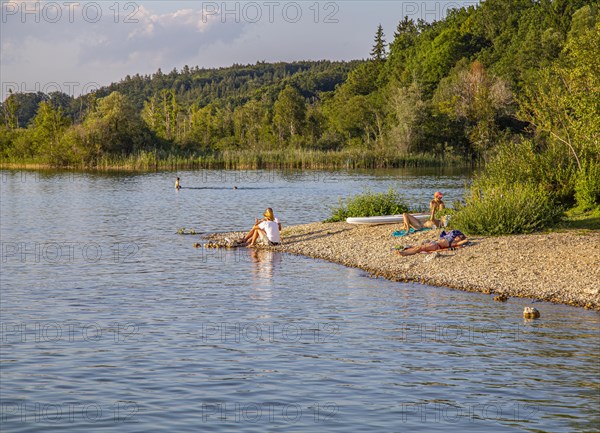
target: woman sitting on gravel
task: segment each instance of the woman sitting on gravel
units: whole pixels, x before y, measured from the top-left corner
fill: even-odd
[[[435,219],[435,213],[445,208],[445,206],[442,200],[443,194],[438,191],[434,193],[434,199],[430,203],[430,216],[428,220],[422,223],[417,218],[412,215],[407,213],[403,214],[403,220],[404,224],[403,229],[408,235],[411,227],[418,231],[424,228],[436,228],[441,226],[442,224],[441,220]]]
[[[422,245],[407,247],[402,250],[397,250],[396,253],[402,256],[407,256],[416,254],[422,252],[432,252],[445,249],[450,249],[461,246],[467,243],[468,241],[467,237],[461,232],[457,230],[453,230],[447,234],[444,230],[440,235],[440,239],[436,241],[431,241]]]
[[[280,232],[281,230],[281,225],[279,219],[275,217],[272,208],[267,208],[261,220],[255,219],[255,224],[245,237],[239,240],[238,242],[243,243],[250,242],[248,246],[253,247],[258,240],[264,243],[272,246],[281,244]]]

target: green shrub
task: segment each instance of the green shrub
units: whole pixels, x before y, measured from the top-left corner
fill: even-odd
[[[585,163],[582,171],[580,171],[576,179],[575,186],[575,197],[578,209],[582,211],[592,210],[600,207],[600,164],[596,161],[590,161]]]
[[[534,232],[552,226],[560,219],[563,209],[555,204],[554,200],[544,187],[540,185],[515,183],[517,184],[501,184],[481,190],[473,186],[464,206],[460,207],[450,220],[450,225],[468,234],[491,235],[502,235]]]
[[[517,143],[505,143],[497,147],[495,154],[486,165],[484,171],[478,175],[475,182],[479,187],[486,190],[500,184],[510,185],[515,183],[540,185],[561,204],[570,205],[574,204],[575,182],[578,168],[575,160],[561,148],[553,146],[542,146],[528,140],[523,140]]]
[[[332,209],[332,216],[325,222],[331,222],[344,221],[349,217],[363,217],[400,214],[408,212],[408,206],[403,202],[401,197],[395,189],[390,188],[387,193],[374,193],[368,189],[362,194],[348,198],[345,202],[340,198],[338,206]]]

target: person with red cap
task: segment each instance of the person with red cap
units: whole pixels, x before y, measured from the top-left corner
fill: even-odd
[[[411,227],[416,230],[420,230],[424,228],[435,228],[440,227],[442,223],[440,219],[435,219],[435,214],[439,211],[445,208],[445,206],[442,200],[443,196],[441,192],[438,191],[434,193],[434,197],[430,204],[430,216],[428,220],[423,223],[413,216],[407,213],[403,214],[404,230],[408,234]]]

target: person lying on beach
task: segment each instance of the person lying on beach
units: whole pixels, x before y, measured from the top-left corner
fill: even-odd
[[[416,218],[412,215],[408,213],[403,213],[403,229],[405,233],[409,233],[411,226],[416,231],[420,230],[424,228],[436,228],[441,226],[442,224],[441,220],[435,219],[435,213],[445,208],[445,206],[442,200],[443,194],[438,191],[434,193],[434,199],[430,203],[430,216],[428,220],[423,223]]]
[[[251,230],[238,242],[245,243],[249,241],[249,246],[253,247],[258,240],[264,244],[269,245],[279,245],[281,241],[280,233],[281,229],[281,224],[278,218],[275,217],[272,208],[267,208],[261,220],[255,219],[255,223]]]
[[[422,245],[408,247],[402,250],[397,250],[396,253],[402,256],[414,255],[423,252],[432,252],[440,250],[456,248],[465,244],[468,242],[467,237],[461,232],[457,230],[453,230],[447,233],[444,230],[440,235],[440,239],[436,241],[431,241]]]

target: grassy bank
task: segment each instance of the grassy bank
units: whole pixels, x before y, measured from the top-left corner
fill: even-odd
[[[57,166],[38,159],[17,159],[3,158],[0,162],[0,167],[17,169],[22,168],[34,169],[53,168],[112,170],[130,170],[134,171],[196,169],[231,169],[235,170],[262,169],[363,169],[421,167],[435,167],[465,165],[464,161],[457,157],[442,158],[427,154],[403,154],[390,150],[379,151],[354,149],[338,151],[329,151],[297,149],[264,150],[231,150],[189,155],[179,155],[157,151],[141,152],[125,156],[104,156],[92,164],[83,163],[66,166]]]

